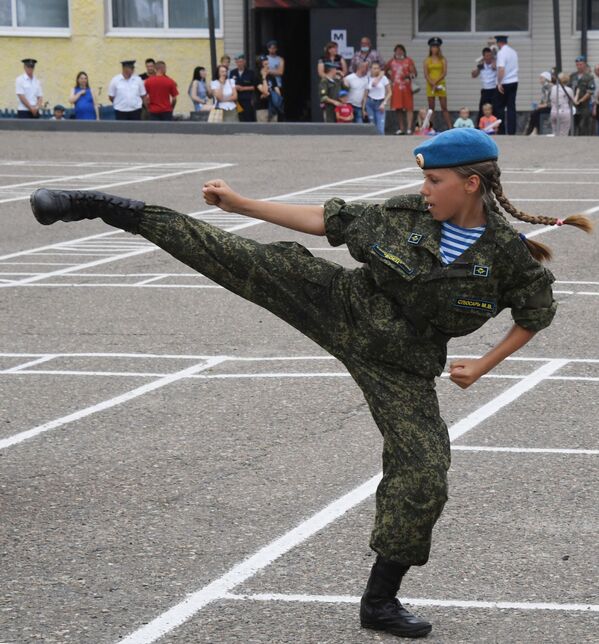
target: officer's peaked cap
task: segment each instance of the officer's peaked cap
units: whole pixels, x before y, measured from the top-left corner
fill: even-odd
[[[21,62],[22,63],[29,66],[35,66],[35,65],[37,62],[37,60],[32,58],[24,58],[26,59],[22,59]]]
[[[431,46],[441,46],[443,43],[442,39],[438,37],[431,37],[428,41],[428,45]]]
[[[482,131],[471,128],[456,128],[441,133],[426,141],[414,149],[417,164],[423,169],[445,168],[462,166],[492,160],[498,160],[498,148],[492,137]]]

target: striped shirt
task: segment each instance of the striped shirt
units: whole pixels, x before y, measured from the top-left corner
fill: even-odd
[[[464,228],[451,223],[447,221],[443,221],[442,226],[440,246],[440,253],[444,264],[450,264],[471,246],[481,236],[485,229],[485,226],[481,226],[472,228]]]

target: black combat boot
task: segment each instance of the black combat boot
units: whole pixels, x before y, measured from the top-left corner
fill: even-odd
[[[50,225],[60,220],[66,222],[87,219],[101,218],[108,224],[136,234],[139,218],[145,206],[144,202],[128,199],[95,191],[81,191],[51,190],[42,188],[35,191],[30,198],[31,207],[34,215],[38,222],[44,225]]]
[[[396,597],[402,579],[409,567],[385,560],[378,556],[370,575],[366,589],[361,599],[360,618],[362,627],[387,632],[397,636],[414,638],[426,636],[432,629],[432,625],[426,621],[420,619],[405,609]]]

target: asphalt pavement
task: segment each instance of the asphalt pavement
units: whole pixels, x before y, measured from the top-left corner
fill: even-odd
[[[374,556],[368,547],[382,442],[361,394],[340,363],[273,315],[225,291],[143,240],[92,221],[40,227],[31,214],[27,197],[36,187],[93,188],[168,206],[260,241],[297,240],[318,255],[347,266],[356,265],[345,248],[331,249],[324,240],[210,209],[200,201],[202,182],[219,176],[247,196],[318,204],[333,195],[375,201],[418,190],[421,175],[412,158],[417,137],[233,136],[34,132],[1,132],[0,171],[0,642],[105,643],[109,642],[355,644],[400,640],[359,628],[358,603]],[[558,314],[553,324],[512,358],[464,392],[442,376],[437,385],[442,411],[453,440],[450,499],[437,526],[430,563],[407,574],[400,595],[412,609],[433,621],[430,643],[582,643],[599,641],[598,549],[599,363],[599,247],[597,234],[517,223],[517,228],[552,246]],[[596,138],[505,137],[498,139],[505,194],[524,211],[562,217],[577,211],[599,220],[599,173]],[[451,356],[481,355],[502,337],[511,324],[507,310],[473,335],[450,342]]]

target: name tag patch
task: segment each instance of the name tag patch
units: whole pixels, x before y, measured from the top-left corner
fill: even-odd
[[[479,310],[492,313],[496,311],[496,303],[495,301],[464,297],[459,297],[455,299],[453,303],[455,307],[471,310]]]
[[[474,265],[473,270],[473,275],[479,277],[488,277],[490,272],[490,270],[488,266],[480,265]]]
[[[418,233],[413,232],[409,235],[408,240],[407,240],[409,244],[415,245],[419,245],[423,238],[423,235]]]
[[[383,249],[377,244],[371,246],[375,252],[380,256],[386,259],[394,264],[400,268],[405,274],[411,275],[414,271],[414,269],[408,265],[405,261],[393,254]]]

